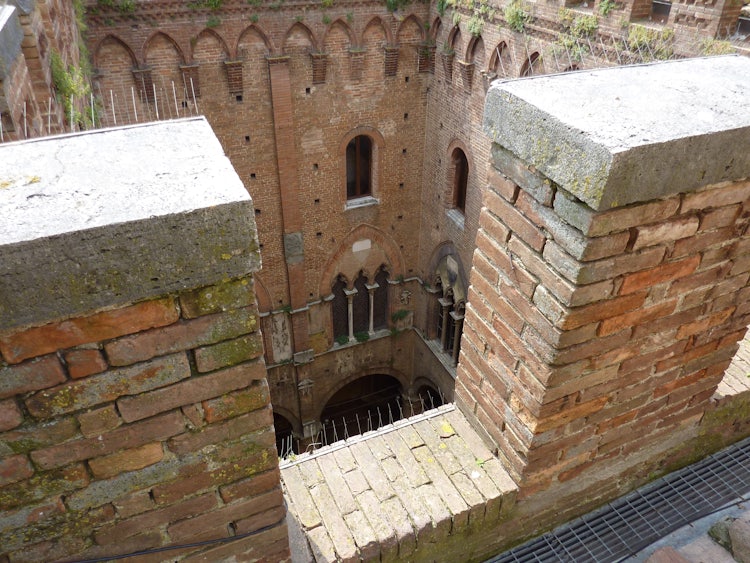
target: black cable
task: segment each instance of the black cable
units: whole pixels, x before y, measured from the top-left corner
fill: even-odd
[[[71,563],[100,563],[115,560],[147,555],[173,550],[184,549],[209,545],[227,543],[256,535],[274,528],[283,523],[284,519],[275,523],[250,532],[239,535],[187,544],[172,546],[167,546],[126,554],[110,556],[95,559],[77,560],[71,561]]]

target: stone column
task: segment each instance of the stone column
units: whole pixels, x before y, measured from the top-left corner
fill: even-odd
[[[521,497],[541,492],[559,495],[559,503],[547,509],[555,512],[570,510],[565,495],[577,495],[579,512],[629,488],[665,464],[691,459],[698,453],[698,423],[750,320],[750,272],[748,224],[750,209],[750,118],[741,99],[750,88],[750,61],[743,58],[721,57],[544,77],[493,85],[488,95],[483,126],[494,142],[473,266],[456,387],[456,402],[495,448],[522,487]]]

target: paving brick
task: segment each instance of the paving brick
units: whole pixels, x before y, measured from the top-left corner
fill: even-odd
[[[15,363],[25,359],[88,343],[98,342],[173,323],[178,319],[177,309],[171,297],[142,303],[119,309],[98,313],[85,317],[81,317],[30,329],[0,338],[0,350],[7,361]]]
[[[59,360],[56,356],[51,355],[13,366],[0,366],[0,399],[48,388],[63,382],[66,378]]]
[[[365,561],[372,560],[380,560],[380,547],[374,531],[365,516],[361,511],[358,510],[345,515],[344,519],[353,537],[358,549],[361,559]]]
[[[396,560],[398,553],[398,540],[393,526],[388,519],[388,515],[375,495],[370,489],[357,496],[357,502],[366,518],[374,533],[377,542],[380,548],[380,552],[381,560]]]
[[[335,491],[334,499],[341,515],[346,515],[358,509],[358,507],[344,477],[334,459],[333,456],[327,455],[319,457],[315,460],[307,463],[317,463],[324,478],[326,483],[331,491]]]
[[[322,519],[317,507],[307,487],[303,481],[298,466],[294,465],[284,468],[281,472],[283,481],[289,497],[293,504],[293,512],[303,529],[310,530],[322,525]]]
[[[127,422],[140,420],[171,409],[215,398],[229,392],[248,387],[254,381],[261,379],[265,376],[265,368],[262,363],[258,362],[253,364],[243,364],[201,376],[195,376],[185,379],[167,387],[161,386],[157,389],[120,398],[117,402],[118,409],[123,419]]]
[[[327,485],[323,484],[314,485],[310,490],[311,496],[316,505],[331,539],[338,557],[343,561],[357,561],[359,557],[354,539],[344,520],[338,511],[332,494]]]
[[[73,381],[58,387],[38,392],[27,399],[26,404],[31,414],[39,418],[49,418],[95,406],[112,401],[124,395],[141,393],[168,385],[189,377],[190,367],[185,354],[174,354],[130,367],[110,370],[104,373]]]
[[[128,365],[155,357],[180,351],[205,346],[253,332],[258,328],[258,317],[254,306],[222,313],[199,317],[193,320],[181,321],[166,327],[154,329],[122,338],[105,344],[105,351],[111,365],[116,366]]]

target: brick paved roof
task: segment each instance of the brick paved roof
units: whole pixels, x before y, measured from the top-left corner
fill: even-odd
[[[462,414],[451,404],[428,412],[302,456],[282,464],[281,473],[292,526],[296,520],[316,561],[402,560],[429,543],[498,518],[508,512],[514,503],[517,487],[503,467],[468,424]]]

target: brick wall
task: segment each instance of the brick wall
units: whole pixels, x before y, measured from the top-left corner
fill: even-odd
[[[12,230],[2,233],[3,282],[0,288],[3,325],[0,329],[0,537],[2,557],[11,562],[98,558],[206,541],[207,545],[166,552],[183,560],[218,560],[231,556],[285,560],[289,553],[271,410],[253,276],[259,263],[252,219],[252,204],[204,120],[99,133],[3,147],[1,158],[19,170],[36,170],[40,176],[31,189],[55,203],[45,209],[24,204],[29,186],[15,185],[3,195]],[[87,180],[75,177],[88,150],[79,148],[89,141],[112,156],[106,163],[108,179],[78,193],[75,212],[59,202],[68,196],[69,185],[85,186]],[[36,271],[33,289],[39,299],[20,315],[13,304]],[[28,239],[23,234],[30,218],[47,217],[44,228]],[[64,167],[51,175],[49,155],[69,152]],[[151,142],[159,145],[161,157],[175,167],[166,169],[148,157]],[[184,171],[201,157],[210,159],[206,176]],[[147,176],[135,182],[128,174],[134,158]],[[118,286],[117,271],[137,272],[123,287]],[[95,178],[100,172],[99,161],[88,161],[85,172]],[[172,254],[181,239],[195,252]],[[139,259],[155,249],[162,265]],[[65,232],[54,234],[59,217],[65,217]],[[193,149],[185,151],[180,140],[186,134]],[[117,249],[121,240],[128,240],[129,251]],[[142,203],[125,205],[121,195]],[[229,234],[223,224],[239,221]],[[18,235],[25,242],[9,244]],[[167,198],[170,185],[179,187]],[[98,224],[82,230],[81,223]],[[212,177],[222,178],[214,187]]]
[[[522,109],[535,98],[520,82],[501,98],[490,98],[487,115],[503,120],[504,128],[490,131],[508,145],[495,144],[474,257],[456,393],[457,401],[493,443],[522,488],[519,498],[535,497],[523,510],[541,520],[590,508],[646,479],[648,475],[704,454],[710,447],[699,436],[701,419],[712,407],[710,400],[750,322],[745,303],[750,275],[747,258],[750,185],[746,178],[747,158],[723,154],[724,124],[732,131],[737,122],[730,120],[703,136],[698,125],[693,126],[708,157],[698,170],[685,162],[676,174],[655,178],[660,171],[641,165],[641,176],[621,175],[622,160],[612,163],[602,180],[577,167],[573,156],[561,154],[578,143],[556,126],[538,125],[555,116],[554,103],[532,115]],[[657,152],[661,163],[670,162],[681,141],[672,141],[672,120],[649,123],[661,138],[637,157],[642,164]],[[525,87],[576,90],[578,79],[539,79]],[[611,127],[591,133],[581,121],[582,139],[591,134],[605,145],[622,124],[616,120]],[[599,150],[588,144],[585,162],[597,166]],[[518,122],[505,110],[505,101],[522,115]],[[664,65],[657,70],[665,80],[675,68]],[[618,89],[618,76],[611,70],[608,85]],[[531,132],[519,143],[515,126]],[[597,116],[598,107],[588,104],[587,115]],[[624,151],[640,151],[638,142]],[[630,120],[624,128],[641,126]],[[648,79],[645,72],[630,78]],[[549,150],[538,148],[541,138]],[[566,110],[576,115],[575,103]],[[750,128],[739,126],[745,136]]]

